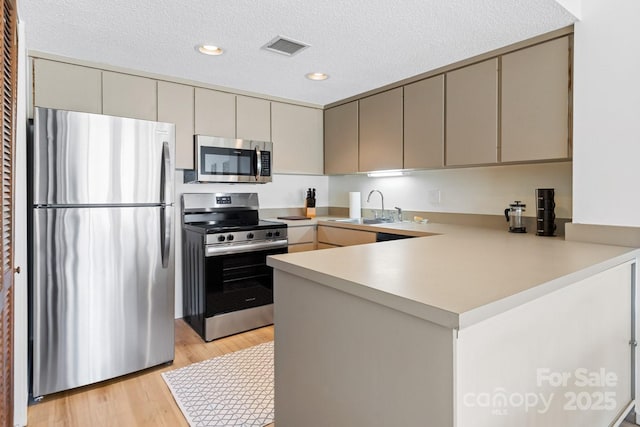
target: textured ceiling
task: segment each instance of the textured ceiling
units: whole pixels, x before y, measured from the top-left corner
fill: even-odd
[[[554,0],[333,0],[318,1],[297,0],[133,0],[19,0],[20,17],[26,26],[28,49],[82,60],[122,67],[313,104],[324,105],[572,24],[576,19]],[[289,57],[263,50],[263,46],[279,34],[312,45],[297,55]],[[205,56],[194,51],[200,42],[224,47],[226,53],[217,57]],[[330,79],[318,82],[306,79],[304,74],[317,71],[329,73]]]

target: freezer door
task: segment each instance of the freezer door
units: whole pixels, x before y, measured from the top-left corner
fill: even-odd
[[[174,207],[110,208],[80,208],[34,209],[34,219],[32,324],[33,344],[33,396],[36,397],[104,380],[173,360],[174,354],[174,262],[172,224]]]
[[[34,205],[135,204],[173,204],[173,178],[175,143],[175,130],[173,124],[162,123],[125,118],[36,107],[34,111],[34,135],[31,150],[34,199]]]

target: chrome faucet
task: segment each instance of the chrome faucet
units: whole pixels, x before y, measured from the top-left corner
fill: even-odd
[[[401,208],[396,206],[395,209],[397,210],[397,214],[398,220],[399,222],[403,222],[403,213]]]
[[[378,190],[371,190],[367,198],[367,204],[368,202],[369,204],[371,195],[375,192],[379,193],[381,198],[381,214],[380,218],[384,218],[384,197],[382,193]],[[374,211],[374,215],[377,219],[377,214],[376,216]]]

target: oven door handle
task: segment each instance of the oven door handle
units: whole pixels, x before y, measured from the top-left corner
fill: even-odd
[[[286,248],[289,240],[283,239],[281,240],[262,242],[253,242],[249,244],[225,245],[221,245],[207,246],[205,249],[205,256],[211,256],[232,254],[254,252],[268,249],[279,248]]]

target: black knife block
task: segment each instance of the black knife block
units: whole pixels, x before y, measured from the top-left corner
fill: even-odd
[[[536,189],[537,227],[536,235],[541,236],[555,236],[556,227],[555,220],[555,213],[554,188],[542,188],[540,189]]]

